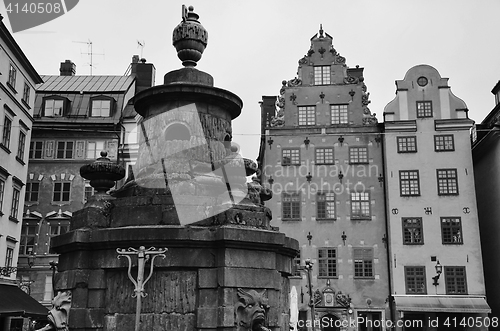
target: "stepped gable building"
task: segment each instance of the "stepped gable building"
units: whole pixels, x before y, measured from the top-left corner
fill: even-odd
[[[139,116],[135,111],[132,100],[137,92],[154,85],[155,67],[135,55],[129,68],[130,75],[120,76],[96,76],[76,75],[76,65],[68,60],[61,63],[59,76],[42,76],[44,83],[38,86],[34,102],[34,123],[29,152],[29,165],[27,173],[26,190],[19,255],[18,276],[22,281],[30,284],[30,294],[38,301],[50,308],[53,296],[52,277],[59,256],[50,248],[52,237],[68,232],[71,223],[73,212],[82,208],[87,200],[94,192],[89,182],[80,177],[80,167],[100,157],[101,151],[106,151],[108,158],[130,170],[137,157],[137,120]]]
[[[389,290],[384,192],[383,163],[380,129],[375,116],[368,108],[370,101],[363,75],[363,67],[348,68],[346,60],[333,46],[333,38],[321,28],[311,39],[311,45],[306,55],[299,60],[297,77],[283,83],[278,97],[264,96],[261,104],[262,116],[262,134],[259,159],[262,183],[273,189],[274,197],[265,204],[272,210],[274,222],[285,234],[298,240],[300,244],[300,255],[296,259],[296,269],[290,285],[297,288],[300,320],[310,319],[309,310],[308,278],[303,266],[312,262],[311,280],[316,320],[333,322],[345,319],[363,318],[359,328],[365,327],[368,320],[390,319],[387,301]]]
[[[439,322],[438,328],[450,327],[445,322],[469,320],[478,317],[481,321],[491,311],[485,299],[485,289],[474,184],[474,176],[469,131],[474,122],[468,118],[467,105],[452,93],[448,84],[448,78],[443,78],[435,68],[427,65],[419,65],[410,69],[402,80],[396,80],[396,98],[385,107],[384,114],[385,181],[387,202],[391,272],[391,294],[394,301],[395,319],[422,321],[426,329],[428,321]],[[476,329],[486,329],[483,324]]]
[[[500,195],[500,187],[498,184],[500,180],[499,163],[499,159],[500,145],[498,141],[500,118],[500,80],[491,91],[495,97],[495,106],[491,111],[473,131],[473,149],[474,173],[481,239],[481,245],[483,253],[483,259],[487,298],[492,311],[492,316],[500,317],[500,289],[497,283],[498,276],[500,273],[500,265],[491,261],[497,261],[500,256],[499,238],[500,230],[500,226],[497,216],[500,211],[499,199]]]
[[[41,84],[42,80],[2,21],[3,17],[0,14],[0,162],[0,299],[0,330],[7,330],[23,327],[23,317],[32,316],[42,316],[47,314],[47,310],[21,290],[16,279],[18,275],[16,268],[20,246],[20,237],[22,221],[22,201],[24,200],[28,167],[28,155],[29,143],[32,132],[35,91],[36,84]]]

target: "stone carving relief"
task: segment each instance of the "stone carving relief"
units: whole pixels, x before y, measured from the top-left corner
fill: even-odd
[[[266,291],[258,292],[254,290],[250,290],[246,291],[242,289],[238,289],[237,294],[238,299],[235,305],[235,322],[237,331],[267,331],[271,330],[264,326],[269,308],[268,301],[266,297],[265,298]]]
[[[50,330],[65,331],[69,331],[68,324],[68,319],[69,313],[71,306],[72,294],[69,290],[67,291],[61,291],[53,298],[52,303],[52,308],[49,312],[48,316],[49,324],[42,328],[36,331],[46,331]]]
[[[287,83],[286,79],[282,81],[282,86],[280,90],[280,96],[278,96],[278,99],[276,105],[278,108],[276,115],[271,118],[271,121],[270,126],[273,127],[281,127],[285,124],[284,117],[285,97],[284,99],[285,90]]]
[[[369,97],[370,93],[367,93],[367,88],[365,83],[360,79],[362,83],[362,97],[363,117],[362,121],[363,125],[369,126],[370,125],[375,125],[379,122],[378,121],[374,112],[373,115],[367,105],[371,103],[369,99]]]

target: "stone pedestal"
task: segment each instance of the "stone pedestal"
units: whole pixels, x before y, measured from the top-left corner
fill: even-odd
[[[165,259],[156,258],[153,276],[145,287],[146,297],[142,299],[141,330],[237,330],[235,308],[238,298],[237,289],[263,291],[270,307],[265,324],[270,330],[286,330],[288,325],[288,309],[289,283],[287,278],[290,274],[291,262],[298,248],[297,242],[280,233],[273,231],[240,227],[231,225],[218,227],[187,227],[171,225],[129,226],[120,228],[78,229],[54,239],[53,247],[61,253],[55,287],[59,291],[71,290],[73,298],[68,322],[70,331],[96,330],[111,331],[133,330],[136,300],[132,296],[134,287],[127,275],[127,261],[117,258],[116,248],[137,248],[141,245],[147,247],[168,248]],[[138,272],[133,267],[132,274]]]

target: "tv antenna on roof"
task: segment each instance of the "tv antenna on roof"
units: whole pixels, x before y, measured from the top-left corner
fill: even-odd
[[[104,57],[104,53],[93,53],[93,44],[91,40],[89,38],[89,40],[85,42],[83,41],[74,41],[72,42],[78,43],[82,43],[87,44],[88,48],[88,49],[87,53],[80,53],[83,55],[89,55],[90,59],[89,68],[90,66],[90,74],[92,77],[92,71],[94,66],[93,63],[93,55],[103,55]]]
[[[141,40],[137,40],[138,47],[142,48],[141,49],[141,60],[143,57],[143,50],[145,46],[146,45],[144,40],[140,41]]]

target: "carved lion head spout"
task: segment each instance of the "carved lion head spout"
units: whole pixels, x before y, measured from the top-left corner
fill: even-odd
[[[254,290],[245,291],[239,288],[237,293],[238,297],[238,301],[235,306],[235,317],[238,331],[264,331],[268,330],[264,325],[269,307],[267,303],[267,299],[265,296],[265,290],[260,293]]]
[[[63,292],[58,292],[57,296],[54,297],[52,301],[52,308],[49,312],[48,317],[49,323],[43,328],[36,331],[46,331],[51,330],[64,331],[68,331],[68,317],[69,311],[71,307],[71,302],[72,296],[71,291],[61,291]]]

